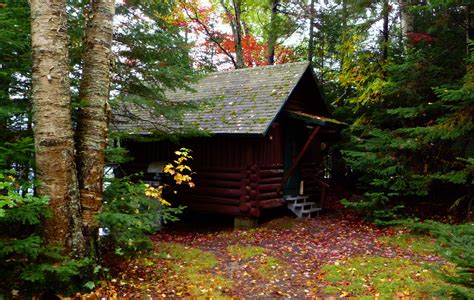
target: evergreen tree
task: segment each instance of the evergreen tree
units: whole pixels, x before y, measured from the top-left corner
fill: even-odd
[[[359,61],[345,72],[347,86],[352,88],[352,96],[347,103],[354,106],[356,119],[349,132],[351,141],[344,150],[345,158],[358,180],[359,190],[365,194],[357,201],[345,204],[362,210],[370,217],[381,220],[394,217],[388,208],[399,208],[402,203],[409,210],[413,207],[420,207],[420,202],[428,204],[435,214],[445,212],[450,207],[467,208],[465,200],[470,197],[472,182],[472,168],[468,163],[473,154],[472,134],[474,129],[472,121],[473,109],[471,88],[472,84],[472,70],[468,69],[464,85],[462,80],[465,73],[464,29],[459,21],[462,17],[462,11],[453,6],[431,6],[418,12],[417,19],[418,33],[413,33],[407,43],[406,55],[402,57],[392,56],[386,66],[378,67],[375,56],[364,62],[367,55],[357,54]],[[356,74],[348,72],[357,69]]]

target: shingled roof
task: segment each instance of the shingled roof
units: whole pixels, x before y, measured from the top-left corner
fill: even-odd
[[[194,101],[206,103],[201,110],[184,113],[184,124],[206,131],[212,134],[265,134],[272,122],[278,114],[305,71],[309,68],[309,64],[305,62],[242,69],[213,73],[206,76],[190,87],[195,91],[180,90],[166,93],[167,99],[174,101]],[[114,120],[115,129],[133,133],[145,133],[161,128],[160,123],[166,122],[162,118],[155,116],[143,109],[128,106],[127,108],[134,115],[140,117],[133,120],[121,117]],[[173,125],[168,124],[166,128],[177,128],[184,125]]]

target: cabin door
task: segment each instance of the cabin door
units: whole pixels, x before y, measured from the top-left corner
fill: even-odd
[[[294,126],[286,126],[285,131],[284,158],[284,168],[285,176],[287,175],[302,148],[304,144],[305,132],[304,127],[300,126],[296,126],[299,124],[294,124]],[[288,179],[284,188],[284,195],[296,195],[299,193],[299,189],[301,178],[301,174],[299,166]]]

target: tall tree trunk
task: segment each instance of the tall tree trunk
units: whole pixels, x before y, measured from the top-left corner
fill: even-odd
[[[277,19],[277,12],[279,1],[280,0],[271,0],[270,4],[271,12],[270,22],[270,26],[268,34],[267,48],[268,48],[267,58],[267,62],[270,66],[274,64],[274,60],[276,43],[277,36],[276,32],[277,28],[276,23]]]
[[[310,21],[309,28],[309,32],[308,51],[308,62],[312,62],[314,54],[314,32],[315,12],[315,0],[310,0],[310,14],[309,23]]]
[[[224,0],[220,0],[220,2],[225,11],[229,21],[234,38],[234,43],[236,56],[234,65],[236,69],[240,69],[245,67],[242,45],[242,34],[241,17],[240,19],[241,11],[241,0],[232,0],[232,3],[234,12],[232,12],[229,7],[225,4]]]
[[[233,0],[235,16],[235,21],[234,19],[235,25],[235,33],[234,37],[236,52],[236,64],[237,64],[236,68],[244,68],[245,66],[242,44],[242,36],[241,15],[241,4],[242,6],[241,0]]]
[[[410,8],[413,4],[414,0],[399,0],[400,10],[401,26],[401,30],[403,38],[407,38],[407,34],[411,32],[414,32],[415,28],[415,18],[414,13],[410,12]]]
[[[383,7],[382,11],[383,17],[383,24],[382,33],[383,37],[381,47],[382,57],[382,61],[383,65],[387,60],[388,58],[388,54],[389,34],[389,2],[388,0],[384,0],[383,3]]]
[[[469,57],[471,49],[470,48],[470,41],[474,41],[474,4],[467,4],[465,7],[465,20],[466,48],[466,56]]]
[[[342,34],[341,39],[344,43],[346,39],[347,21],[348,17],[347,0],[342,0]],[[345,61],[345,55],[344,51],[341,51],[340,60],[340,71],[342,71]]]
[[[83,75],[80,87],[80,99],[84,106],[79,109],[76,136],[77,162],[80,197],[82,208],[82,218],[85,234],[90,241],[95,240],[98,227],[94,218],[101,206],[102,200],[103,178],[105,163],[105,150],[107,143],[109,108],[108,103],[110,83],[110,68],[112,56],[111,50],[114,8],[114,0],[96,0],[91,2],[89,12],[86,17],[83,62]]]
[[[52,210],[53,216],[45,222],[44,231],[45,237],[48,242],[63,246],[68,254],[82,256],[85,250],[85,241],[82,231],[82,226],[78,186],[74,155],[74,143],[71,117],[69,72],[66,0],[31,0],[32,68],[32,93],[34,120],[34,134],[37,177],[41,184],[38,189],[38,195],[49,196],[49,206]]]

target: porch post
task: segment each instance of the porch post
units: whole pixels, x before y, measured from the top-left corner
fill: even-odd
[[[287,174],[284,176],[281,187],[281,190],[283,190],[285,185],[290,177],[291,177],[296,169],[297,166],[312,142],[319,132],[320,130],[320,126],[318,126],[314,128],[305,144],[298,155],[296,159],[293,163]]]

